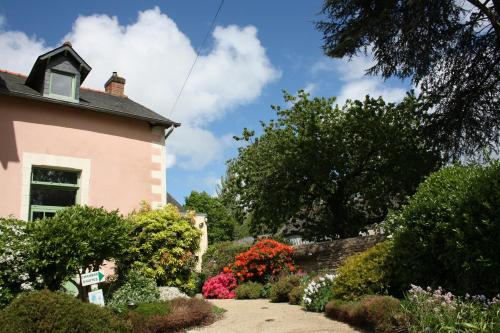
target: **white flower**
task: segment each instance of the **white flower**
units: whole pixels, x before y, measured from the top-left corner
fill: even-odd
[[[24,282],[26,283],[22,283],[20,287],[21,287],[21,289],[26,291],[33,290],[33,287],[31,283],[29,282]]]

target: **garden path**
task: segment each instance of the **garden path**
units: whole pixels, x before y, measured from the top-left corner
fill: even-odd
[[[188,332],[219,333],[324,333],[328,332],[337,333],[361,333],[362,331],[352,328],[346,324],[331,320],[320,313],[307,312],[303,310],[298,306],[285,303],[272,303],[268,300],[260,299],[258,300],[210,300],[211,303],[228,311],[224,313],[223,318],[209,326],[195,329]]]

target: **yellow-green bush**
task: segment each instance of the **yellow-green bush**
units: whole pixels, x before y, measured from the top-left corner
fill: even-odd
[[[392,241],[384,241],[361,253],[348,257],[337,270],[337,276],[334,281],[333,287],[333,291],[336,298],[347,299],[357,299],[363,295],[386,294],[390,286],[390,281],[392,269],[391,264],[391,255]]]
[[[296,287],[302,285],[302,278],[298,275],[286,275],[281,277],[280,277],[278,281],[272,285],[270,292],[270,296],[271,302],[289,302],[289,293]]]
[[[304,290],[305,286],[304,285],[300,285],[295,287],[288,293],[289,304],[295,305],[299,305],[301,302],[304,294]]]
[[[121,268],[128,267],[139,271],[146,276],[154,278],[159,286],[171,286],[178,287],[188,293],[196,288],[196,282],[191,272],[196,262],[195,252],[198,250],[201,233],[194,225],[194,220],[192,216],[182,216],[174,205],[167,205],[163,208],[153,210],[148,207],[144,207],[139,211],[128,216],[132,226],[131,236],[132,240],[132,246],[129,251],[128,258],[122,263]]]
[[[236,297],[239,299],[256,299],[261,298],[263,289],[263,285],[259,283],[255,282],[248,282],[240,285],[235,289]]]

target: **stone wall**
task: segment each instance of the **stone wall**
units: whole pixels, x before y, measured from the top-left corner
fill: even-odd
[[[344,259],[354,254],[364,251],[378,243],[384,240],[386,236],[382,235],[370,235],[368,236],[364,236],[342,239],[326,242],[306,244],[295,246],[295,252],[294,256],[295,262],[302,270],[309,272],[327,269],[336,269]]]

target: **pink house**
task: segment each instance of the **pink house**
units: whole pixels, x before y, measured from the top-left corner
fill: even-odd
[[[114,73],[105,84],[105,91],[97,91],[80,87],[92,68],[75,52],[70,43],[66,44],[38,57],[28,77],[0,70],[0,217],[11,215],[21,219],[30,220],[52,215],[60,208],[75,204],[85,204],[104,207],[109,210],[118,209],[125,214],[137,208],[143,199],[154,207],[166,204],[165,149],[165,140],[174,128],[180,125],[131,100],[124,94],[125,80]]]

